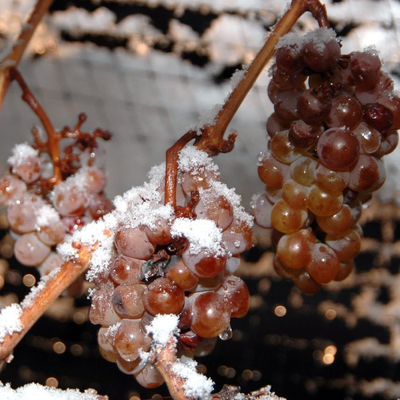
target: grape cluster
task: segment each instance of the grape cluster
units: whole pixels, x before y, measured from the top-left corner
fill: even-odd
[[[100,247],[93,253],[87,278],[95,282],[96,287],[91,295],[92,301],[89,318],[92,323],[101,325],[98,335],[99,349],[104,358],[117,364],[120,370],[127,374],[132,374],[142,386],[150,388],[156,387],[163,383],[163,378],[143,354],[150,350],[151,338],[146,328],[157,314],[174,314],[180,316],[178,347],[178,355],[184,354],[189,357],[205,355],[212,351],[218,338],[227,339],[231,337],[230,319],[243,317],[247,312],[249,305],[249,294],[246,284],[233,274],[239,265],[239,254],[252,246],[252,217],[246,213],[240,204],[240,197],[220,182],[217,167],[206,154],[189,145],[180,152],[176,194],[177,206],[175,210],[170,204],[164,205],[165,165],[154,167],[150,174],[150,182],[141,187],[133,189],[115,199],[116,210],[103,218],[103,225],[88,226],[72,238],[83,245],[93,241],[93,233],[100,231],[113,232],[112,239],[108,246],[104,240],[98,241]]]
[[[81,227],[85,224],[100,217],[111,210],[113,206],[110,200],[104,196],[103,191],[106,182],[103,170],[96,166],[98,149],[85,149],[82,153],[76,150],[73,159],[75,173],[69,173],[73,169],[65,169],[64,180],[55,185],[50,184],[53,173],[53,163],[47,151],[43,148],[25,143],[14,146],[13,155],[9,158],[10,170],[0,178],[0,204],[7,207],[7,217],[10,227],[10,233],[15,239],[14,252],[15,256],[20,263],[29,267],[37,267],[42,276],[61,266],[63,262],[62,258],[55,250],[55,246],[63,241],[66,235]]]
[[[276,247],[274,267],[279,276],[291,279],[305,293],[315,293],[323,285],[333,280],[344,280],[354,268],[354,259],[360,251],[362,230],[358,223],[362,210],[371,198],[371,193],[382,186],[386,176],[381,158],[394,150],[398,142],[398,134],[396,129],[400,128],[400,98],[395,95],[391,78],[381,70],[381,62],[376,51],[370,48],[362,52],[354,52],[348,55],[341,55],[340,45],[331,29],[321,28],[301,37],[292,33],[281,38],[276,50],[276,61],[272,68],[272,77],[267,91],[274,106],[274,112],[267,121],[268,151],[259,155],[258,175],[266,187],[266,191],[255,196],[252,202],[252,208],[256,223],[265,228],[273,228],[272,239]]]

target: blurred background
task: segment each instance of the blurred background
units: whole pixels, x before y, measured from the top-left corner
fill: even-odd
[[[164,161],[165,150],[201,118],[202,114],[224,100],[231,88],[230,78],[236,70],[251,62],[268,32],[286,8],[286,1],[275,0],[56,0],[35,35],[20,66],[22,74],[56,127],[74,126],[81,111],[87,114],[86,129],[107,128],[115,135],[106,145],[108,179],[107,194],[112,197],[144,182],[151,167]],[[389,179],[363,219],[366,239],[357,262],[357,272],[343,283],[330,285],[315,296],[303,296],[291,283],[278,279],[271,266],[272,255],[268,236],[258,229],[256,246],[246,254],[240,270],[251,292],[251,310],[246,318],[233,321],[234,334],[231,340],[219,343],[211,355],[199,360],[202,370],[216,382],[216,390],[221,389],[223,383],[241,386],[245,392],[270,384],[278,395],[292,399],[394,399],[400,397],[400,244],[400,214],[395,202],[400,202],[398,156],[396,152],[385,159]],[[163,387],[150,392],[138,387],[133,378],[119,372],[116,366],[101,359],[96,344],[96,327],[87,322],[88,299],[82,296],[76,299],[62,298],[35,326],[15,351],[15,359],[0,376],[0,380],[16,387],[32,381],[64,388],[93,388],[115,400],[146,399],[168,394]],[[331,25],[342,39],[342,53],[360,50],[372,45],[376,47],[399,88],[400,74],[400,0],[326,0]],[[252,195],[264,188],[256,173],[257,154],[266,148],[265,124],[272,107],[267,96],[268,72],[266,67],[229,127],[239,132],[234,152],[217,157],[223,181],[237,189],[247,209]],[[20,88],[12,84],[0,118],[0,173],[5,172],[13,144],[31,141],[31,128],[39,122],[21,98]],[[21,298],[37,280],[32,269],[19,266],[13,257],[11,239],[6,233],[7,222],[2,214],[0,221],[3,234],[0,243],[0,304],[6,305]],[[34,0],[0,0],[0,50],[6,55],[34,4]],[[301,32],[317,27],[312,17],[306,14],[296,25],[295,31]]]

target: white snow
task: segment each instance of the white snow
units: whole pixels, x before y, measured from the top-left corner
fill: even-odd
[[[164,347],[169,343],[170,339],[179,334],[178,323],[179,325],[179,316],[172,314],[163,314],[165,315],[158,314],[151,322],[146,328],[147,333],[152,335],[152,344],[156,347]]]
[[[96,391],[92,389],[88,389],[83,393],[76,389],[70,389],[64,390],[43,386],[33,383],[28,384],[15,390],[11,388],[10,384],[4,384],[0,381],[0,396],[1,400],[53,400],[105,400],[109,397],[98,395]]]
[[[18,304],[15,303],[3,308],[0,312],[0,343],[4,342],[6,335],[11,335],[15,332],[21,332],[23,326],[20,320],[20,317],[22,313],[22,307]]]
[[[212,220],[200,219],[193,220],[188,218],[178,218],[173,223],[171,229],[172,237],[178,238],[183,237],[187,238],[190,244],[189,249],[190,254],[195,255],[199,254],[201,251],[205,251],[209,254],[217,255],[218,256],[227,254],[225,250],[221,245],[222,237],[221,231]]]
[[[209,399],[214,386],[214,382],[209,378],[201,374],[196,370],[197,362],[194,361],[188,358],[185,358],[185,362],[182,362],[182,360],[175,362],[172,367],[172,372],[185,380],[184,386],[183,387],[185,391],[186,396],[198,400],[204,400]]]
[[[39,152],[28,144],[29,143],[24,143],[20,144],[16,144],[12,150],[12,156],[9,157],[7,161],[13,168],[15,168],[22,165],[28,161],[30,159],[34,157],[38,157]]]

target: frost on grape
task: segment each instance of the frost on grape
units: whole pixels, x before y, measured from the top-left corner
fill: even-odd
[[[20,320],[20,317],[22,313],[22,307],[18,304],[14,303],[4,308],[0,311],[0,343],[2,343],[7,335],[11,335],[15,332],[21,332],[23,326]]]
[[[333,29],[323,27],[318,29],[309,31],[304,35],[300,36],[299,34],[291,32],[281,37],[278,42],[275,48],[277,49],[287,47],[292,47],[294,51],[300,51],[305,44],[313,42],[317,51],[322,53],[325,48],[325,44],[333,40],[337,40],[336,33]]]
[[[211,393],[213,389],[214,383],[211,379],[197,372],[196,368],[197,362],[191,359],[185,358],[183,363],[183,359],[173,364],[172,368],[172,372],[184,379],[185,382],[183,386],[185,393],[188,398],[192,398],[198,400],[206,400],[210,398]]]
[[[20,144],[16,144],[12,150],[12,156],[8,158],[7,162],[14,168],[15,168],[24,164],[32,157],[36,157],[39,155],[39,151],[35,149],[28,144],[27,143],[24,143]]]
[[[29,399],[52,400],[107,400],[109,397],[99,395],[95,390],[89,389],[84,392],[83,393],[76,389],[71,389],[63,390],[37,384],[31,383],[14,390],[9,384],[4,385],[1,381],[0,383],[0,398],[3,400],[24,400]]]
[[[152,335],[153,342],[153,346],[158,347],[165,347],[172,338],[179,334],[178,323],[179,325],[179,316],[172,314],[168,314],[164,315],[158,314],[146,328],[147,333]]]
[[[199,170],[202,171],[218,173],[218,165],[214,164],[212,160],[207,153],[196,149],[193,145],[188,145],[182,149],[179,155],[178,165],[180,172],[190,172],[194,174]]]

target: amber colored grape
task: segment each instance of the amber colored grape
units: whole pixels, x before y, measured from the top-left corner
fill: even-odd
[[[199,280],[185,265],[181,258],[177,256],[172,256],[167,267],[165,271],[165,277],[167,278],[178,286],[184,291],[188,291],[194,288],[198,284]]]
[[[142,270],[141,269],[143,261],[126,257],[119,255],[114,260],[111,265],[110,269],[110,273],[111,277],[115,283],[120,284],[132,285],[140,282]]]
[[[288,179],[284,184],[282,190],[282,198],[291,206],[295,208],[306,209],[307,200],[309,192],[309,188],[301,185],[296,182],[292,179]],[[257,220],[256,221],[258,224]]]
[[[154,254],[155,246],[150,242],[144,230],[138,227],[136,228],[128,228],[122,229],[117,232],[115,236],[115,245],[118,251],[124,255],[128,257],[144,260],[148,259]]]
[[[253,241],[253,232],[251,228],[247,222],[235,219],[229,228],[222,233],[222,238],[224,242],[226,251],[230,252],[234,257],[242,253],[242,252],[251,248]]]
[[[164,383],[164,379],[160,373],[154,365],[148,363],[139,373],[134,374],[136,379],[139,384],[145,388],[149,389],[153,389],[159,387]]]
[[[274,158],[282,163],[286,164],[290,164],[301,156],[301,154],[289,140],[289,132],[288,130],[282,131],[276,134],[271,140],[270,145],[270,149]]]
[[[16,177],[12,175],[6,174],[0,178],[0,205],[6,206],[10,204],[10,202],[15,200],[22,196],[26,192],[27,188],[26,184],[22,181]]]
[[[229,303],[225,301],[223,296],[215,292],[209,291],[194,295],[191,306],[192,320],[191,329],[201,337],[206,338],[216,337],[224,331],[229,326],[231,314],[231,307]]]
[[[322,286],[322,285],[312,278],[308,272],[303,272],[303,273],[293,279],[294,282],[297,287],[304,293],[309,295],[314,294],[318,292]]]
[[[394,118],[393,117],[393,113],[387,108],[381,104],[377,103],[372,103],[374,104],[370,104],[364,109],[363,116],[364,121],[376,129],[380,131],[384,131],[388,129],[392,126]]]
[[[382,135],[381,144],[378,150],[373,154],[378,157],[382,157],[393,152],[397,146],[399,140],[399,136],[397,131],[390,131]]]
[[[374,191],[381,187],[385,180],[386,176],[385,168],[381,160],[373,156],[365,155],[360,155],[359,159],[352,170],[350,175],[349,188],[355,191]]]
[[[275,204],[272,210],[271,215],[271,219],[273,227],[278,230],[284,233],[293,233],[302,228],[306,222],[308,214],[306,210],[300,209],[296,209],[290,206],[286,201],[282,199]]]
[[[354,222],[354,219],[352,211],[349,205],[344,204],[340,210],[335,214],[331,216],[327,217],[317,216],[317,222],[320,228],[325,232],[329,234],[339,234],[344,232],[351,228]]]
[[[250,299],[250,295],[247,286],[244,281],[240,278],[231,274],[230,276],[226,276],[222,282],[220,287],[217,291],[217,293],[221,294],[224,298],[229,304],[231,308],[231,318],[240,318],[244,317],[247,313],[249,308]]]
[[[301,185],[308,187],[312,186],[314,182],[314,171],[317,166],[317,162],[310,157],[304,157],[302,156],[291,164],[290,169],[290,175],[293,180]]]
[[[120,356],[127,361],[135,361],[139,356],[139,350],[147,351],[150,349],[151,341],[150,337],[147,334],[142,328],[140,320],[136,319],[123,319],[119,325],[114,337],[114,344]]]
[[[333,170],[340,170],[350,166],[356,161],[359,155],[360,147],[359,142],[355,134],[350,131],[337,128],[332,128],[323,133],[318,142],[317,149],[317,153],[321,163],[326,167]]]
[[[336,97],[332,100],[332,105],[330,113],[328,117],[325,121],[329,128],[336,127],[345,127],[351,130],[355,128],[361,121],[362,117],[362,109],[360,104],[357,99],[348,94],[344,94]]]
[[[360,153],[370,154],[376,152],[380,147],[382,139],[381,133],[377,130],[370,126],[364,122],[362,122],[355,128],[353,132],[357,137],[360,143]]]
[[[290,127],[290,123],[287,121],[285,121],[278,117],[276,113],[273,113],[268,119],[266,124],[266,128],[268,135],[272,138],[279,132],[287,129]]]
[[[359,254],[361,247],[361,240],[360,236],[356,230],[352,229],[344,233],[336,235],[327,235],[326,240],[326,244],[334,250],[340,262],[349,262],[355,258]]]
[[[335,194],[330,194],[325,192],[315,185],[311,187],[307,201],[307,205],[310,211],[314,213],[317,216],[327,217],[331,216],[335,214],[342,208],[343,202],[343,195],[339,192]]]
[[[185,297],[184,291],[167,278],[158,278],[147,286],[147,290],[144,294],[143,299],[146,310],[152,315],[161,314],[179,314],[184,306]]]
[[[225,196],[221,195],[220,196],[216,196],[211,199],[205,199],[201,197],[199,201],[194,210],[196,214],[198,219],[206,219],[214,221],[217,227],[223,230],[227,229],[231,224],[233,220],[233,208],[231,204]]]
[[[350,261],[345,263],[343,262],[340,263],[339,271],[334,279],[334,281],[342,281],[346,279],[353,271],[355,266],[354,260],[352,260]]]
[[[292,122],[290,126],[289,133],[289,139],[292,144],[301,149],[308,149],[312,146],[315,146],[324,130],[322,125],[310,125],[306,124],[303,120],[298,120]]]
[[[326,284],[333,280],[337,274],[339,270],[339,266],[340,262],[335,252],[327,245],[322,243],[317,243],[313,248],[311,259],[311,262],[307,265],[306,270],[315,281],[321,284]]]
[[[277,254],[275,254],[273,262],[273,266],[276,273],[281,277],[287,279],[294,279],[292,278],[297,277],[300,275],[304,272],[304,268],[298,269],[294,269],[286,267],[280,260]]]
[[[258,173],[261,180],[267,185],[276,188],[281,188],[286,178],[289,173],[289,167],[286,165],[278,161],[271,153],[267,153],[261,160],[258,169]]]
[[[89,312],[89,319],[91,323],[95,325],[98,324],[105,326],[110,326],[120,321],[121,319],[115,311],[112,305],[112,298],[114,287],[111,283],[109,283],[97,289],[92,298],[91,306]]]
[[[143,285],[136,284],[134,285],[120,285],[116,287],[113,293],[112,299],[112,303],[115,311],[123,318],[131,318],[133,319],[140,318],[143,314],[145,310],[143,301],[144,287]]]
[[[284,235],[280,240],[277,247],[277,254],[279,259],[283,265],[289,268],[294,269],[304,268],[311,260],[312,249],[316,242],[315,236],[313,234],[310,229],[302,229],[294,233]]]
[[[264,228],[272,228],[271,212],[273,207],[273,205],[267,197],[266,193],[261,193],[256,196],[258,197],[253,198],[251,205],[251,210],[255,220],[256,224]]]
[[[226,265],[227,257],[222,255],[218,256],[205,251],[201,251],[197,254],[192,254],[188,247],[182,254],[182,258],[187,268],[194,274],[198,277],[203,278],[209,278],[213,277],[217,275],[223,271]]]
[[[318,164],[314,171],[314,177],[316,185],[322,190],[327,193],[335,195],[339,192],[341,192],[348,186],[350,178],[350,172],[344,171],[335,171],[325,167],[321,164]]]

